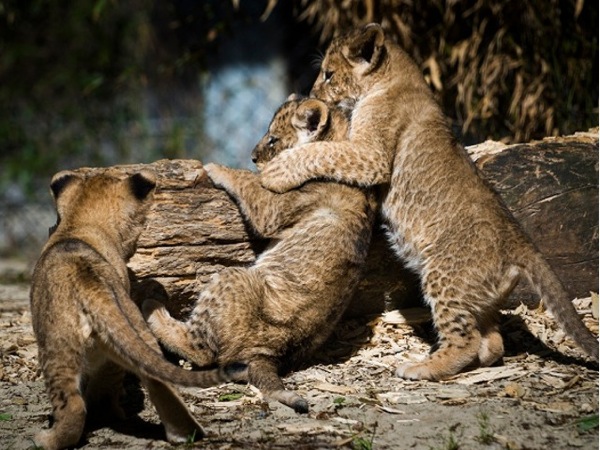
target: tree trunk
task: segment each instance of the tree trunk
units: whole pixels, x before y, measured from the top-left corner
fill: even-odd
[[[573,296],[586,296],[598,287],[598,129],[568,137],[546,139],[540,142],[507,146],[490,142],[467,148],[483,176],[500,195],[523,228],[548,260]],[[146,229],[141,235],[136,252],[129,265],[135,275],[134,296],[138,301],[149,296],[169,297],[169,309],[177,316],[186,315],[197,294],[214,274],[226,267],[250,265],[266,243],[253,235],[245,225],[235,205],[225,192],[214,188],[205,173],[200,162],[192,160],[162,160],[154,163],[110,167],[108,171],[121,176],[146,167],[155,170],[159,177],[159,185]],[[385,309],[412,304],[419,298],[418,279],[401,266],[390,250],[381,227],[376,226],[364,277],[347,315],[355,315],[380,312]],[[538,300],[520,288],[511,299],[527,302]],[[88,173],[106,169],[84,168],[79,171]]]

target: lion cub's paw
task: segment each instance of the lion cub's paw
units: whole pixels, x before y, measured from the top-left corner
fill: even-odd
[[[300,180],[296,181],[292,179],[285,157],[286,150],[265,165],[261,171],[260,176],[261,185],[265,188],[273,192],[280,193],[284,193],[301,185],[302,181]]]
[[[413,380],[433,380],[437,379],[432,372],[429,365],[425,363],[406,363],[397,367],[396,371],[396,375],[401,378]]]
[[[172,444],[189,444],[197,441],[204,437],[204,432],[201,426],[197,422],[193,421],[185,427],[177,427],[169,426],[165,425],[165,429],[167,441]]]
[[[229,169],[223,166],[213,163],[209,163],[204,166],[204,170],[206,171],[207,175],[211,180],[216,187],[225,187],[229,184],[230,178]]]
[[[154,322],[163,318],[165,314],[168,314],[164,305],[160,302],[153,299],[147,299],[143,301],[141,309],[142,310],[142,314],[146,322],[150,323]]]

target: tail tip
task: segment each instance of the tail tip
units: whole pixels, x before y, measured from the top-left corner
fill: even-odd
[[[305,399],[301,398],[297,398],[293,403],[292,406],[295,412],[301,414],[307,414],[309,411],[309,407],[308,403]]]

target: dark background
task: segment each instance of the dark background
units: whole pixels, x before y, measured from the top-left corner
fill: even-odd
[[[417,60],[464,143],[471,144],[491,139],[507,142],[525,142],[551,135],[564,135],[598,126],[598,3],[585,0],[462,1],[440,0],[322,0],[265,1],[181,0],[162,2],[145,0],[17,1],[0,0],[0,227],[0,252],[24,239],[12,232],[8,220],[21,220],[16,216],[36,202],[50,207],[47,187],[50,176],[61,169],[135,162],[149,162],[163,158],[192,158],[251,168],[249,153],[265,130],[276,107],[292,92],[307,93],[316,75],[319,59],[332,35],[353,26],[377,20]],[[37,225],[40,218],[26,219]]]

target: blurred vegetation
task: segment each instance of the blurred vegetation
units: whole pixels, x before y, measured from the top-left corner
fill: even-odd
[[[129,148],[123,136],[127,133],[144,133],[143,93],[148,90],[159,91],[170,83],[194,82],[204,65],[205,58],[218,34],[226,29],[226,17],[234,11],[229,3],[224,8],[217,2],[155,2],[148,0],[131,0],[123,3],[116,0],[46,1],[0,0],[0,194],[12,182],[33,191],[49,180],[39,178],[62,168],[84,165],[103,165],[134,160],[142,162],[162,157],[176,157],[181,130],[176,126],[171,131],[173,145],[166,148],[147,148],[140,154],[139,149]]]
[[[77,2],[0,0],[0,198],[11,183],[33,191],[47,184],[47,177],[58,169],[88,165],[103,165],[130,161],[145,162],[164,157],[182,157],[183,127],[174,123],[161,147],[149,140],[144,148],[133,148],[126,135],[147,133],[147,93],[169,92],[169,85],[196,83],[220,34],[234,32],[232,21],[244,4],[259,4],[267,19],[270,8],[281,8],[285,2],[244,0],[226,1],[176,0],[172,2],[97,0],[82,0]],[[598,3],[585,0],[421,0],[295,0],[295,19],[310,23],[323,40],[323,49],[334,33],[356,25],[378,20],[409,51],[423,68],[448,113],[462,131],[465,142],[474,143],[488,138],[520,141],[583,130],[598,124]],[[298,34],[298,41],[312,38]]]
[[[300,16],[321,29],[321,39],[325,41],[350,27],[378,21],[422,66],[432,86],[438,93],[446,111],[460,127],[466,141],[474,143],[490,138],[507,142],[523,142],[551,135],[566,135],[598,125],[598,2],[586,0],[525,0],[517,1],[495,0],[359,0],[350,2],[346,0],[301,0],[302,9]]]

